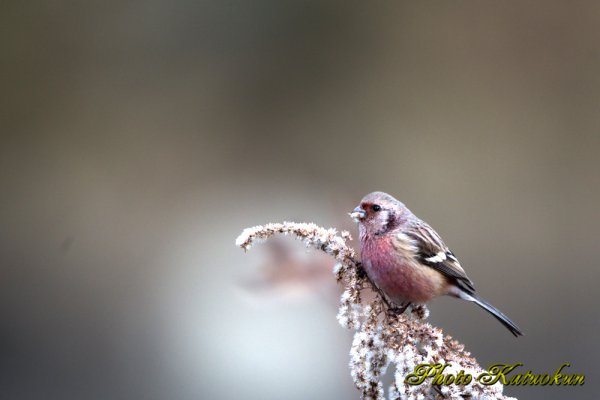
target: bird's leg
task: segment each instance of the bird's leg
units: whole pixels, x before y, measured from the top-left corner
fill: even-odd
[[[372,290],[378,293],[382,301],[387,307],[388,309],[392,309],[394,308],[390,302],[387,298],[384,292],[369,278],[361,264],[359,264],[361,263],[357,264],[357,271],[359,278],[362,278],[367,280],[370,285]]]
[[[389,310],[394,308],[393,306],[387,298],[383,293],[382,291],[378,289],[378,290],[380,294],[381,298]]]

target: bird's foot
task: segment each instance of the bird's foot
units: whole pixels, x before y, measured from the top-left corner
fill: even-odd
[[[387,311],[388,315],[393,316],[397,316],[403,314],[406,310],[411,304],[410,302],[405,302],[407,303],[404,303],[398,307],[389,307]]]

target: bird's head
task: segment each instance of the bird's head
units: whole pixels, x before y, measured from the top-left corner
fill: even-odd
[[[356,208],[349,214],[359,225],[360,236],[380,235],[392,230],[400,224],[406,219],[408,210],[402,203],[387,193],[381,192],[372,192],[364,197]]]

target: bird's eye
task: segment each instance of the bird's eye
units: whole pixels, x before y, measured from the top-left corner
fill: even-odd
[[[372,205],[371,207],[372,211],[377,212],[381,210],[381,207],[378,205]]]

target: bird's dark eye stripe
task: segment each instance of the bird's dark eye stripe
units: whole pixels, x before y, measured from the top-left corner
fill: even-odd
[[[381,210],[381,207],[378,205],[372,205],[371,209],[375,212],[377,212]]]

